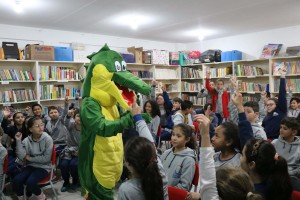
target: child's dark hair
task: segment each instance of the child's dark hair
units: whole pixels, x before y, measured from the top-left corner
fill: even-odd
[[[243,104],[245,105],[242,106],[247,107],[251,107],[252,108],[254,112],[259,112],[259,104],[257,102],[251,101],[249,101]]]
[[[51,110],[57,110],[59,112],[58,108],[55,106],[49,106],[48,109],[48,116]]]
[[[293,117],[285,117],[280,123],[281,125],[285,125],[288,128],[294,130],[300,131],[300,125],[297,119]]]
[[[223,133],[226,141],[231,141],[232,145],[229,147],[233,150],[238,149],[236,150],[241,150],[240,143],[239,135],[239,131],[238,127],[235,123],[231,122],[225,122],[219,125],[223,128]]]
[[[23,113],[18,111],[19,112],[15,112],[13,115],[13,121],[15,121],[15,117],[16,118],[18,114],[22,114],[23,118],[24,116],[24,114]]]
[[[0,137],[4,135],[4,131],[2,127],[0,125]]]
[[[182,99],[178,97],[175,97],[173,100],[173,102],[177,102],[181,104],[183,103]]]
[[[166,117],[169,116],[170,112],[171,112],[171,108],[168,107],[165,101],[164,103],[164,107],[166,111]],[[163,99],[164,98],[162,94],[158,94],[156,98],[156,102],[158,98],[160,95]]]
[[[263,200],[263,197],[257,194],[254,194],[248,195],[249,192],[254,192],[254,187],[250,177],[249,176],[246,172],[241,169],[239,169],[232,167],[223,167],[216,171],[216,177],[217,181],[216,186],[217,186],[218,194],[222,200],[233,200],[231,199],[239,200]]]
[[[30,130],[29,129],[34,125],[35,121],[40,120],[42,119],[39,117],[32,117],[28,120],[27,125],[27,133],[32,134]]]
[[[74,116],[75,117],[78,113],[80,116],[80,109],[76,108],[75,107]]]
[[[212,104],[210,103],[206,103],[204,106],[204,111],[206,111],[208,107],[209,105],[212,111]]]
[[[216,83],[218,82],[222,82],[224,86],[224,81],[222,79],[218,79],[217,78]]]
[[[275,148],[271,143],[263,140],[253,139],[247,142],[244,148],[246,148],[245,151],[246,162],[248,163],[255,162],[255,167],[254,171],[260,176],[263,181],[267,183],[266,190],[267,195],[265,200],[280,200],[284,199],[287,200],[291,200],[292,188],[289,175],[288,173],[288,169],[286,160],[282,157],[277,155]]]
[[[296,97],[292,97],[294,98],[291,98],[290,103],[291,105],[292,101],[297,101],[295,102],[300,103],[300,99]]]
[[[183,133],[186,138],[190,138],[189,142],[186,143],[186,147],[188,147],[192,149],[196,150],[196,145],[197,147],[195,136],[193,135],[193,131],[191,127],[189,125],[182,123],[176,125],[173,127],[173,131],[176,128],[180,128],[182,133]]]
[[[148,102],[151,106],[151,116],[152,118],[156,116],[159,116],[160,118],[160,112],[159,107],[156,101],[151,100],[147,100],[149,101],[146,101],[143,107],[144,112],[146,112],[146,105]]]
[[[184,100],[181,104],[181,110],[184,110],[189,109],[193,107],[193,103],[192,102],[188,100]]]
[[[135,171],[139,175],[142,180],[142,188],[146,200],[153,200],[151,199],[159,200],[164,200],[164,195],[162,177],[159,171],[157,163],[157,157],[155,148],[153,143],[151,143],[148,139],[141,137],[134,137],[128,141],[125,147],[125,160]]]
[[[32,112],[34,109],[34,107],[38,106],[39,107],[42,109],[42,106],[40,104],[36,103],[34,104],[33,104],[31,108],[32,108]]]

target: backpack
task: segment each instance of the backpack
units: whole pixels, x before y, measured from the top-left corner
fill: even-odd
[[[200,61],[203,63],[217,62],[221,62],[221,52],[223,51],[219,50],[208,50],[204,52],[203,52],[200,57]]]

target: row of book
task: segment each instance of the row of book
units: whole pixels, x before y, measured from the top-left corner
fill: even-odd
[[[259,100],[259,98],[255,96],[247,96],[243,95],[243,99],[244,103],[249,101],[253,101],[258,102]]]
[[[184,78],[191,78],[200,79],[202,77],[202,73],[203,73],[201,70],[188,67],[182,67],[181,70],[181,77]]]
[[[182,82],[182,86],[181,90],[184,92],[199,92],[202,88],[201,89],[201,85],[200,83],[196,83]]]
[[[264,75],[264,72],[263,72],[262,68],[254,66],[248,65],[243,65],[237,64],[235,67],[235,75],[238,76],[259,76]]]
[[[79,80],[82,78],[81,75],[72,68],[63,67],[53,66],[40,66],[40,75],[39,80]]]
[[[211,75],[210,79],[211,78],[216,78],[221,77],[219,78],[224,77],[230,75],[232,75],[232,67],[227,67],[223,68],[210,68],[206,69],[209,70]]]
[[[264,89],[261,84],[257,83],[249,82],[242,82],[241,80],[237,80],[237,84],[240,90],[240,91],[247,92],[262,92]]]
[[[1,70],[0,71],[0,75],[1,81],[32,81],[35,79],[30,71],[14,69],[3,69]]]
[[[300,83],[300,79],[287,79],[286,81],[286,85],[287,91],[291,91],[293,93],[299,93],[300,91],[300,86],[299,88]],[[274,79],[274,90],[275,92],[279,92],[280,79],[276,79],[275,81]]]
[[[36,94],[35,90],[28,89],[22,88],[20,89],[15,89],[3,91],[1,92],[2,94],[1,103],[14,103],[27,101],[31,101],[36,100]]]
[[[206,103],[206,98],[197,98],[197,96],[195,95],[186,94],[182,94],[181,96],[182,100],[188,100],[192,102],[194,103],[192,104],[204,106]]]
[[[153,77],[153,72],[147,71],[134,71],[130,70],[131,73],[136,76],[140,78],[145,78],[152,79]]]
[[[50,84],[52,85],[42,85],[40,88],[40,99],[42,100],[47,99],[51,99],[64,98],[65,96],[74,97],[74,98],[76,97],[76,93],[78,90],[78,88],[67,88],[63,85],[56,85]]]
[[[155,69],[156,79],[177,79],[181,78],[179,77],[179,73],[175,70],[167,69]]]
[[[280,75],[279,70],[284,69],[286,70],[288,75],[295,75],[300,74],[300,61],[292,61],[290,62],[274,62],[273,65],[273,74],[276,75]]]

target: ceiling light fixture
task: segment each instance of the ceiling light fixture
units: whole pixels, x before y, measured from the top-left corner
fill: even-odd
[[[198,39],[202,41],[204,39],[204,35],[202,34],[201,33],[198,37]]]
[[[14,8],[15,12],[19,14],[23,12],[23,6],[21,5],[22,1],[20,0],[15,0],[15,3]]]

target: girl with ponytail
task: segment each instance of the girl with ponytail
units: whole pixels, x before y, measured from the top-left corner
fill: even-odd
[[[288,171],[287,163],[285,159],[277,154],[274,146],[270,143],[263,140],[253,139],[248,141],[244,147],[242,154],[241,161],[241,165],[242,169],[246,171],[250,176],[253,182],[255,187],[255,191],[263,195],[266,200],[291,200],[292,188]]]
[[[167,185],[167,180],[162,164],[157,156],[153,138],[146,124],[141,115],[141,108],[135,103],[132,107],[131,111],[140,137],[135,137],[129,140],[126,144],[124,152],[125,161],[125,165],[131,174],[131,179],[127,181],[121,185],[118,191],[118,200],[126,200],[130,199],[141,200],[168,200]]]

